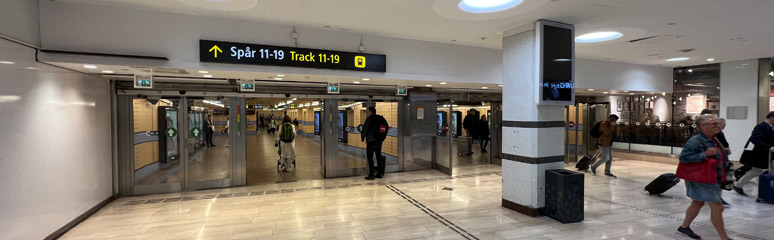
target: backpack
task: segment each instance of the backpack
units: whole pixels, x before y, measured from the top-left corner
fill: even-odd
[[[280,140],[284,142],[291,142],[294,140],[293,131],[293,127],[291,123],[284,123],[282,127],[281,133],[280,131],[281,136]]]
[[[389,128],[389,126],[386,120],[386,119],[381,116],[379,116],[377,125],[378,127],[378,131],[376,135],[378,138],[378,139],[382,140],[382,141],[386,139]]]
[[[595,138],[599,138],[602,134],[601,129],[600,131],[601,123],[603,122],[598,122],[596,123],[595,123],[591,130],[590,135]]]

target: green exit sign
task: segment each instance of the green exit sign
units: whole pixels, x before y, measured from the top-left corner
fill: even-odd
[[[397,89],[396,94],[399,96],[406,96],[407,94],[407,86],[398,86]]]
[[[329,94],[339,94],[340,92],[340,88],[339,83],[328,83],[327,92]]]
[[[135,75],[134,86],[136,88],[152,88],[153,86],[153,76],[151,75],[141,75],[137,74],[139,75]]]

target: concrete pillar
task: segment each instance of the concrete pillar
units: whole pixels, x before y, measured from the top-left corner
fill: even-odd
[[[502,173],[503,179],[502,206],[530,216],[541,216],[544,205],[544,180],[545,170],[564,168],[564,106],[536,105],[536,96],[539,83],[536,74],[538,68],[536,57],[536,31],[532,30],[504,38],[502,43],[503,53],[503,133],[502,149],[504,158],[502,162]]]

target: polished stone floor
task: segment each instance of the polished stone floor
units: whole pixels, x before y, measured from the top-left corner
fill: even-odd
[[[62,239],[688,239],[675,233],[689,201],[685,196],[685,188],[681,183],[661,196],[649,196],[641,190],[651,180],[661,173],[674,171],[675,165],[635,161],[615,161],[613,171],[619,178],[611,178],[586,174],[585,220],[579,223],[563,224],[546,217],[532,218],[501,207],[501,185],[500,167],[492,165],[480,165],[455,168],[454,178],[432,170],[388,174],[383,180],[366,181],[359,177],[301,181],[202,191],[124,198],[116,200],[67,233]],[[725,211],[726,226],[734,239],[771,239],[774,234],[774,206],[755,202],[753,198],[724,191],[724,198],[733,205]],[[709,222],[709,209],[705,207],[692,228],[706,239],[718,239]],[[754,185],[749,185],[746,190],[754,196]]]

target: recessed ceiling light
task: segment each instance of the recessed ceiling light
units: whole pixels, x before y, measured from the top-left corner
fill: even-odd
[[[672,58],[664,60],[668,62],[672,62],[683,61],[690,60],[690,58],[686,57],[678,57],[676,58]]]
[[[85,65],[82,67],[89,69],[95,69],[98,67],[94,65]]]
[[[688,69],[688,72],[691,73],[694,71],[692,69]]]
[[[484,86],[480,88],[484,89],[488,89],[488,87]]]
[[[604,31],[602,32],[596,32],[584,34],[579,36],[575,38],[575,42],[582,43],[592,43],[608,41],[614,40],[619,38],[623,36],[623,34],[619,32],[611,31]]]
[[[430,84],[428,84],[424,86],[428,87],[432,87],[432,85]]]
[[[369,81],[371,79],[367,78],[364,78],[361,80],[365,81]]]
[[[609,94],[609,92],[603,92],[603,94]]]
[[[16,64],[14,62],[6,61],[0,61],[0,64],[9,64],[7,65]]]
[[[283,80],[283,78],[276,77],[276,78],[273,79],[275,80]]]
[[[207,71],[198,71],[198,73],[205,74],[210,73]]]
[[[26,67],[26,69],[32,70],[36,70],[38,68],[34,67]]]
[[[103,70],[105,71],[102,71],[102,73],[111,74],[115,72],[113,71],[107,70]]]
[[[588,91],[594,91],[596,89],[588,89]]]
[[[441,85],[445,85],[448,83],[446,82],[440,82]]]
[[[356,84],[360,84],[360,82],[359,81],[355,81],[352,83]]]
[[[214,76],[210,75],[203,75],[203,77],[207,78],[211,78]]]
[[[712,62],[716,60],[713,58],[709,58],[705,60],[708,62]]]
[[[629,93],[629,95],[634,95],[634,93]]]
[[[625,93],[626,93],[630,92],[627,90],[622,91]]]
[[[504,86],[501,84],[497,86],[502,87]]]
[[[285,75],[283,74],[278,74],[275,76],[280,77],[285,77]]]
[[[474,13],[489,13],[502,11],[507,10],[522,4],[525,0],[463,0],[459,2],[458,8],[465,12]]]

